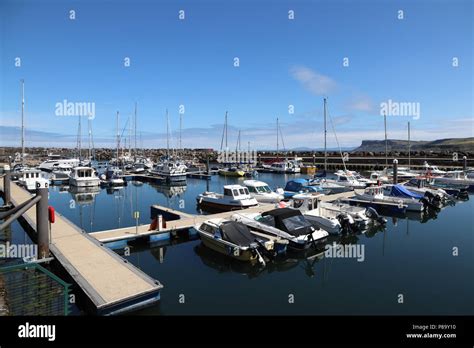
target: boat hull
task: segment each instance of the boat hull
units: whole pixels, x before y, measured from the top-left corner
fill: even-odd
[[[243,250],[237,247],[233,247],[223,242],[222,240],[213,238],[202,232],[198,231],[202,241],[205,246],[215,251],[228,256],[234,259],[241,261],[248,262],[255,261],[257,258],[257,254],[252,253],[250,249]]]
[[[220,211],[224,212],[229,211],[241,210],[257,206],[258,204],[249,205],[235,204],[221,203],[209,201],[205,199],[202,199],[198,198],[197,201],[198,204],[201,208],[210,210],[215,211]]]
[[[97,186],[100,184],[100,180],[98,178],[96,179],[78,180],[74,178],[70,178],[69,180],[69,184],[72,186],[81,187],[92,187]]]

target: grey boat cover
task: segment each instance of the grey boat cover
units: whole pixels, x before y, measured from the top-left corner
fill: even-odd
[[[309,222],[305,218],[299,210],[291,208],[280,208],[262,213],[262,217],[272,216],[274,220],[274,227],[275,227],[292,235],[298,237],[296,236],[311,234],[314,230]],[[288,222],[284,221],[288,219]]]
[[[241,223],[233,221],[228,221],[221,224],[220,228],[221,230],[222,238],[227,241],[233,243],[242,247],[246,247],[250,246],[250,244],[254,243],[256,238],[252,235],[248,227]]]

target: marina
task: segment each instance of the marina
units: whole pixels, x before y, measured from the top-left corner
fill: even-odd
[[[246,178],[214,176],[209,180],[189,178],[186,186],[168,187],[144,175],[126,174],[127,185],[119,189],[99,188],[97,192],[84,195],[60,185],[50,186],[50,205],[57,207],[56,221],[72,227],[71,235],[77,234],[81,236],[81,241],[87,235],[84,245],[95,245],[109,257],[111,252],[118,258],[123,257],[128,263],[118,263],[134,269],[129,273],[136,277],[137,267],[145,271],[144,277],[155,286],[155,300],[159,300],[159,306],[148,303],[144,311],[160,312],[168,307],[176,313],[185,313],[160,294],[170,286],[175,290],[176,284],[168,285],[161,276],[161,271],[151,271],[148,265],[144,268],[143,260],[151,253],[158,253],[156,261],[145,261],[149,263],[159,262],[160,269],[174,266],[166,260],[167,250],[180,250],[190,257],[187,245],[193,246],[196,253],[191,259],[198,257],[209,268],[213,263],[235,265],[234,275],[246,274],[252,279],[262,272],[277,267],[288,267],[292,278],[297,275],[291,269],[300,263],[311,264],[312,273],[325,263],[324,248],[310,249],[301,255],[292,253],[284,257],[280,256],[270,261],[266,260],[264,269],[253,265],[244,266],[240,260],[231,261],[202,245],[195,227],[211,219],[225,221],[231,219],[238,211],[232,211],[208,215],[200,211],[195,199],[202,190],[217,188],[227,184],[238,183],[243,184]],[[471,200],[457,202],[455,207],[446,207],[434,215],[430,213],[409,214],[396,203],[383,203],[382,215],[386,216],[388,221],[387,226],[371,226],[362,232],[337,235],[329,235],[326,243],[350,241],[356,243],[373,244],[375,240],[385,245],[386,234],[397,229],[400,223],[406,224],[408,236],[415,231],[435,217],[438,225],[439,218],[446,214],[445,210],[469,209]],[[268,184],[271,189],[281,188],[289,180],[308,177],[302,174],[269,174],[261,173],[258,179]],[[355,191],[347,191],[336,194],[320,195],[318,202],[346,202],[352,205],[365,205],[363,201],[357,200]],[[258,206],[240,210],[246,214],[261,214],[276,208],[275,203],[260,203]],[[30,194],[12,182],[12,197],[18,196],[16,203],[26,200]],[[101,304],[96,302],[96,313],[120,313],[120,308],[99,311]],[[186,313],[199,313],[204,307],[195,303]],[[104,205],[109,206],[107,215],[101,215]],[[54,256],[62,254],[52,246],[51,251]],[[241,312],[232,306],[230,300],[230,307],[233,313]],[[52,241],[62,236],[52,233]],[[322,313],[336,313],[328,308]],[[285,311],[271,311],[270,313],[288,313]],[[94,273],[98,274],[98,269],[94,265]],[[89,312],[85,307],[77,310]],[[378,263],[384,260],[377,256]],[[21,230],[16,230],[15,234],[21,234]],[[300,313],[311,310],[311,306]],[[61,259],[66,264],[70,263],[65,259]],[[92,285],[82,284],[86,288]],[[74,202],[73,209],[70,202]],[[161,282],[165,287],[161,289]],[[452,303],[452,299],[446,302]]]
[[[189,345],[244,341],[259,345],[276,343],[294,347],[303,342],[353,345],[374,343],[443,345],[472,344],[474,277],[474,153],[472,89],[472,1],[345,1],[246,1],[86,1],[0,0],[0,244],[0,347],[35,345],[99,345],[119,343],[135,348],[143,343]]]

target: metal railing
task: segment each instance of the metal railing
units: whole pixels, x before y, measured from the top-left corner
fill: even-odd
[[[5,311],[7,315],[20,316],[32,315],[33,316],[58,316],[62,315],[66,316],[70,313],[69,300],[70,284],[65,282],[45,268],[36,263],[23,263],[8,266],[0,267],[0,296],[4,297],[6,310]]]

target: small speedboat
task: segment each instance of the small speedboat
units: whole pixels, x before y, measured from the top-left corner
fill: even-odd
[[[312,225],[299,210],[291,208],[278,208],[261,214],[255,213],[246,213],[244,212],[235,214],[230,218],[236,221],[241,222],[253,230],[267,235],[280,237],[289,241],[289,248],[295,250],[303,250],[311,246],[315,246],[326,241],[328,234],[326,231],[317,228]]]
[[[309,180],[301,178],[290,180],[286,183],[284,190],[284,198],[289,199],[296,194],[305,192],[317,194],[324,194],[329,193],[329,190],[326,190],[317,185],[311,184]]]
[[[69,181],[69,177],[71,174],[73,167],[70,165],[59,165],[61,166],[53,167],[51,176],[51,180],[53,184],[57,184],[66,183]]]
[[[122,170],[120,168],[113,166],[108,166],[105,172],[103,180],[105,180],[106,184],[109,186],[124,186],[125,183]]]
[[[255,198],[258,202],[263,203],[277,203],[281,201],[284,197],[284,196],[276,192],[272,191],[268,185],[264,182],[256,180],[246,180],[242,183],[248,189],[251,196]]]
[[[433,180],[435,184],[447,184],[464,185],[468,186],[468,190],[470,191],[474,191],[474,179],[467,176],[465,172],[461,171],[449,171],[451,172],[447,172],[444,176],[440,177],[435,177]]]
[[[228,211],[244,209],[258,205],[258,201],[250,195],[249,191],[246,187],[239,185],[224,185],[223,194],[212,192],[205,192],[198,195],[196,199],[198,204],[201,208],[222,211]]]
[[[251,262],[256,260],[263,265],[265,265],[265,261],[261,253],[273,253],[274,247],[274,242],[272,239],[253,235],[248,226],[238,222],[217,218],[205,221],[201,224],[196,225],[195,228],[198,232],[204,245],[213,250],[241,261]]]
[[[444,205],[453,200],[452,196],[447,193],[443,188],[431,187],[426,179],[422,178],[414,178],[403,184],[407,189],[413,192],[426,196],[432,196],[432,200]]]
[[[392,205],[397,206],[401,209],[406,208],[407,211],[414,211],[421,212],[425,210],[425,205],[423,200],[419,197],[413,197],[409,198],[405,196],[404,197],[406,189],[400,188],[396,188],[397,194],[400,193],[400,196],[392,195],[384,195],[384,186],[372,186],[365,189],[363,193],[355,192],[357,200],[364,202],[367,204],[374,204],[376,205],[380,203],[382,205],[386,203]]]
[[[362,189],[368,186],[366,185],[368,184],[358,181],[350,172],[341,170],[341,171],[336,172],[333,174],[337,177],[335,179],[331,179],[327,178],[326,182],[348,187],[354,189]]]

